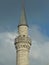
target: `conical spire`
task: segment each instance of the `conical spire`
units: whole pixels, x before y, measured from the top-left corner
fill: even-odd
[[[22,0],[22,11],[19,23],[19,25],[27,25],[26,15],[25,10],[24,4],[24,0]]]

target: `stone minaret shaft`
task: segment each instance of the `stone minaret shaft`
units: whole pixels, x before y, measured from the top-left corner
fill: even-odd
[[[16,65],[29,65],[29,52],[31,44],[31,41],[29,37],[28,36],[28,27],[27,23],[26,18],[25,8],[23,6],[22,10],[22,14],[20,18],[20,21],[18,27],[18,32],[19,34],[17,38],[15,38],[15,42],[16,54]]]

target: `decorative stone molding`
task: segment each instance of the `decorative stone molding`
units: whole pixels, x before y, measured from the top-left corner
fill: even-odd
[[[28,49],[29,51],[30,47],[31,46],[24,44],[20,44],[22,45],[16,44],[15,46],[17,50],[20,49],[20,50],[23,49]]]
[[[28,37],[23,37],[19,36],[15,39],[15,44],[14,42],[15,46],[17,43],[29,43],[31,46],[31,39]]]

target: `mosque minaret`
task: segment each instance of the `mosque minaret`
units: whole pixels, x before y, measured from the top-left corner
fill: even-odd
[[[18,37],[15,38],[15,42],[14,45],[15,43],[16,53],[16,65],[29,65],[29,52],[31,45],[31,40],[28,34],[28,31],[29,27],[27,23],[25,10],[24,6],[22,4],[23,8],[22,6],[22,12],[20,18],[20,20],[18,26]]]

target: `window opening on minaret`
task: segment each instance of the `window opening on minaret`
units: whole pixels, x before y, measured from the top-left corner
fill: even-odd
[[[25,37],[25,35],[22,36]]]

